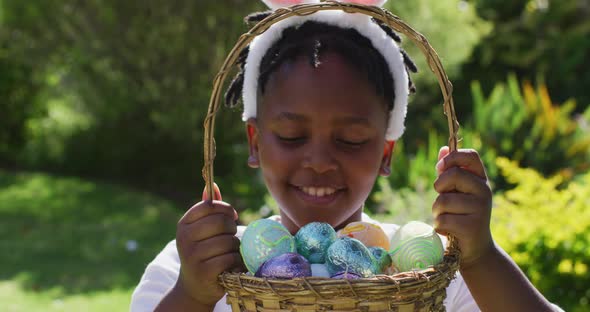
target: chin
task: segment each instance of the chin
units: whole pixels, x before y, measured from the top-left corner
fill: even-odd
[[[300,217],[295,219],[298,226],[301,227],[309,223],[316,222],[321,222],[330,224],[331,226],[335,228],[341,225],[347,221],[352,216],[341,215],[337,216],[332,213],[328,212],[327,213],[317,214],[305,216]]]

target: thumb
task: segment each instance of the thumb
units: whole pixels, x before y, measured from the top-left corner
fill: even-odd
[[[439,151],[438,156],[438,160],[440,160],[445,157],[445,156],[449,154],[449,147],[447,146],[442,146]]]
[[[217,200],[221,201],[222,199],[222,198],[219,187],[218,186],[216,183],[213,183],[213,188],[214,196],[213,200]],[[208,193],[207,186],[205,186],[205,187],[202,194],[202,200],[205,201],[210,200]]]
[[[443,165],[442,159],[448,155],[449,153],[449,148],[448,146],[444,146],[440,148],[438,155],[438,161],[436,165],[436,170],[438,175],[440,175],[442,172],[443,167],[444,169],[444,163]]]

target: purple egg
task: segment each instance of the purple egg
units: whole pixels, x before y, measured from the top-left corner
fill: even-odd
[[[357,279],[361,278],[361,276],[355,273],[351,272],[339,272],[330,277],[336,279]]]
[[[255,274],[256,277],[262,277],[282,279],[290,279],[300,277],[312,276],[310,263],[302,256],[296,253],[284,253],[284,254],[271,258],[263,263]]]

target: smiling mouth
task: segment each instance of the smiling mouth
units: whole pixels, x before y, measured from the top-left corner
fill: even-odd
[[[337,190],[336,188],[328,187],[312,187],[302,186],[304,187],[299,187],[300,190],[306,194],[312,196],[317,197],[321,197],[328,196],[334,194]]]

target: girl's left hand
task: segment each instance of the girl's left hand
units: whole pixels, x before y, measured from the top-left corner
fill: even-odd
[[[463,149],[450,153],[448,146],[443,146],[439,153],[439,161],[436,166],[438,177],[434,184],[434,188],[439,194],[433,205],[433,212],[435,229],[439,234],[446,235],[451,234],[457,239],[461,253],[461,266],[467,267],[475,263],[495,249],[490,229],[490,222],[492,198],[492,193],[483,164],[477,152],[471,149]]]

